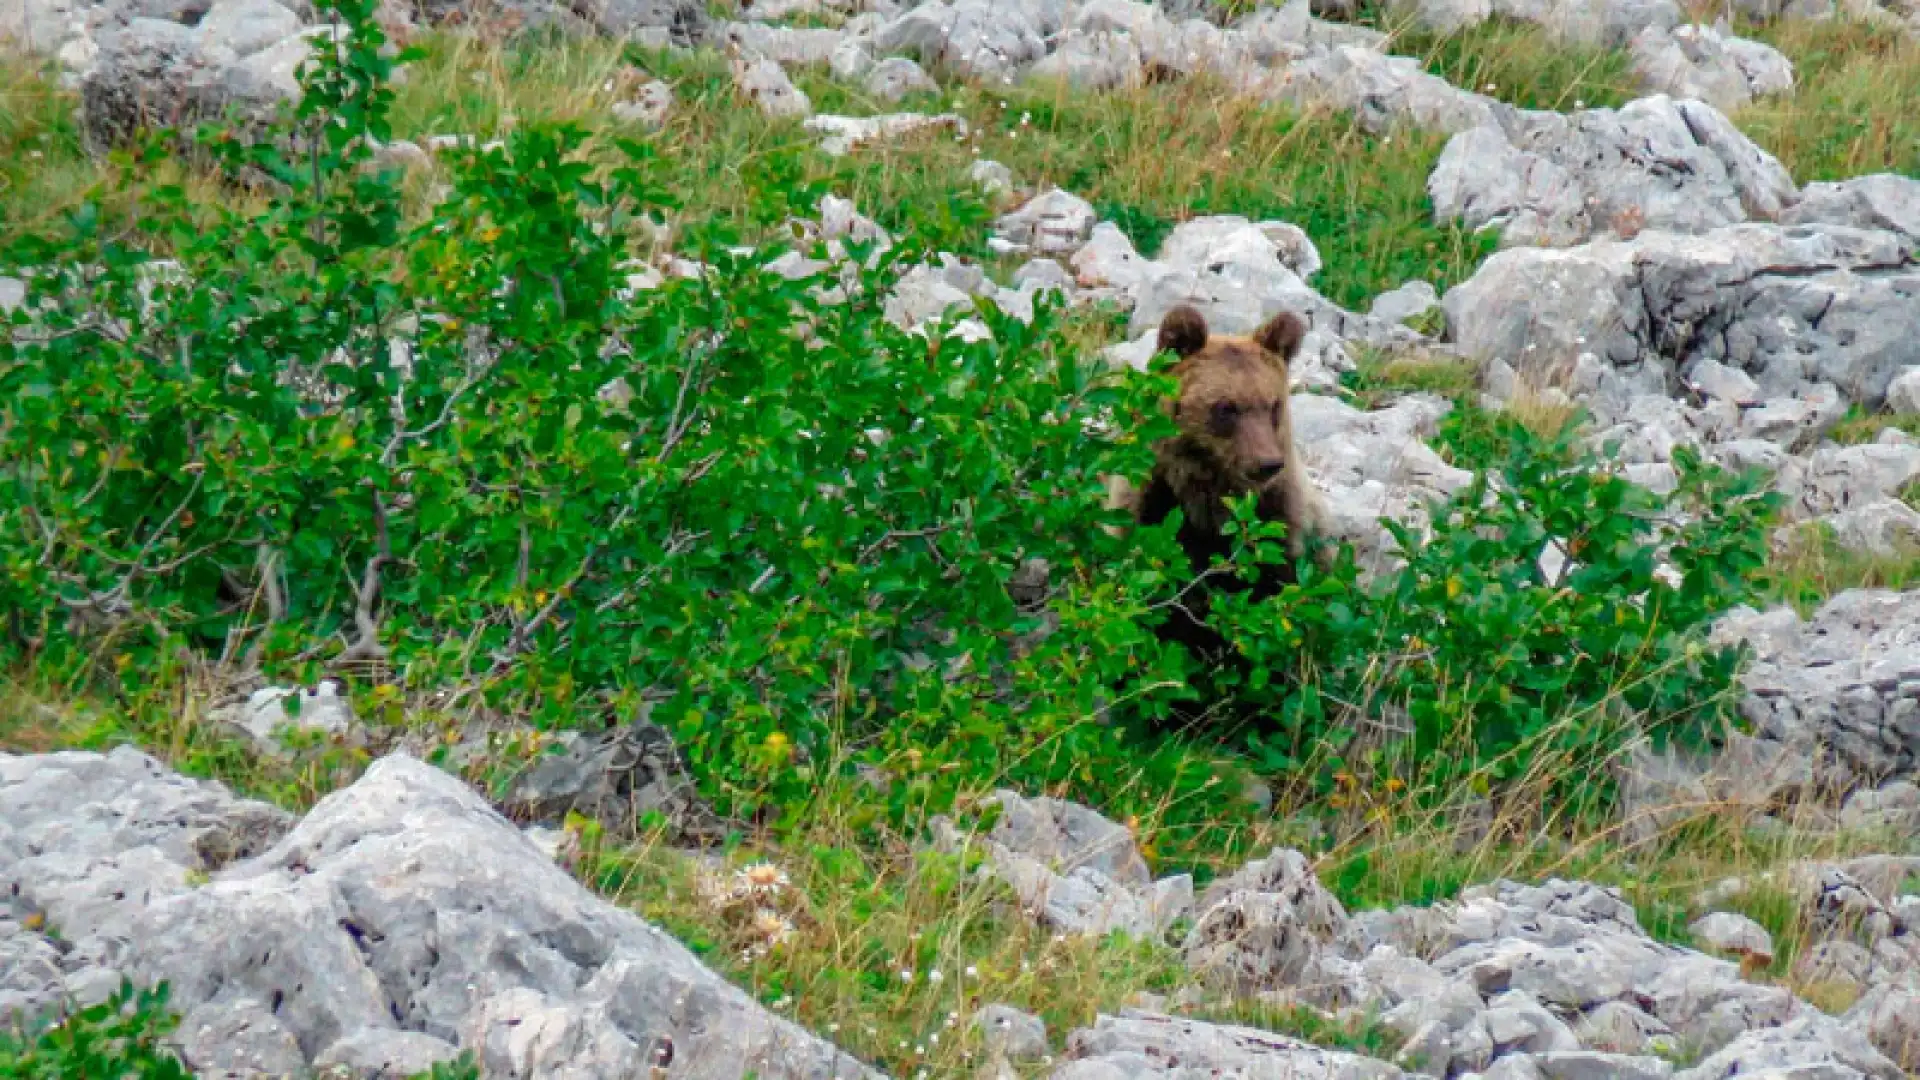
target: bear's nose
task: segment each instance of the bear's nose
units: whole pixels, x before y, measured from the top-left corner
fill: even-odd
[[[1251,472],[1255,479],[1262,482],[1268,481],[1279,475],[1283,470],[1283,462],[1277,460],[1257,463]]]

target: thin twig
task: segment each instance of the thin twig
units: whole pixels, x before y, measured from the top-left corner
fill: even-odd
[[[495,658],[491,673],[497,674],[516,657],[529,647],[532,638],[585,577],[602,547],[596,543],[586,551],[574,572],[563,585],[553,591],[547,600],[525,624],[515,627],[507,644]],[[613,534],[622,526],[631,514],[631,506],[620,510],[606,531]]]
[[[388,657],[387,651],[378,640],[378,623],[375,613],[381,582],[381,572],[385,564],[391,560],[391,553],[385,504],[377,490],[373,495],[376,531],[376,552],[368,560],[363,571],[361,582],[355,591],[356,601],[354,616],[357,637],[336,660],[336,664],[384,662]]]

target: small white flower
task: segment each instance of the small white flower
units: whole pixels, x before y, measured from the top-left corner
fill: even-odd
[[[908,984],[912,983],[914,976],[912,969],[902,969],[899,974],[902,982]]]
[[[938,969],[932,969],[928,975],[928,980],[931,984],[938,985],[943,982],[944,976]]]
[[[978,971],[976,966],[972,965],[968,965],[965,970],[965,975],[969,978],[978,978]]]

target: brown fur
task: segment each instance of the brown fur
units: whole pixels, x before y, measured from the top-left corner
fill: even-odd
[[[1197,574],[1206,570],[1215,555],[1230,555],[1234,544],[1223,529],[1230,519],[1226,499],[1255,492],[1261,520],[1285,523],[1289,558],[1300,559],[1310,538],[1325,532],[1326,510],[1300,462],[1291,427],[1289,366],[1306,332],[1300,318],[1284,311],[1249,336],[1211,335],[1199,311],[1184,305],[1166,315],[1159,332],[1159,347],[1182,358],[1172,371],[1179,380],[1179,394],[1167,405],[1180,431],[1155,447],[1156,464],[1144,488],[1136,492],[1123,482],[1109,484],[1109,506],[1130,506],[1141,524],[1156,525],[1178,507],[1184,514],[1178,537]],[[1270,595],[1293,577],[1292,564],[1263,569],[1255,595]],[[1220,644],[1205,626],[1189,623],[1173,629],[1173,635],[1209,649]]]

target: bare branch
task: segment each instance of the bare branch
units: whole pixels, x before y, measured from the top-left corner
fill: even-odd
[[[595,544],[583,555],[576,569],[566,582],[552,592],[546,601],[527,622],[515,627],[508,643],[495,658],[491,671],[496,675],[517,656],[529,648],[533,637],[552,616],[562,602],[569,596],[587,574],[601,549],[601,545]],[[621,509],[607,528],[608,533],[616,532],[631,515],[631,507]]]
[[[376,553],[368,559],[357,590],[354,617],[357,637],[336,660],[335,664],[364,663],[383,663],[388,657],[388,653],[378,640],[378,623],[375,612],[381,581],[381,570],[391,559],[391,553],[385,504],[377,490],[373,496],[376,530]]]
[[[266,621],[242,660],[248,670],[257,670],[270,632],[285,617],[285,597],[280,581],[280,556],[277,549],[263,543],[256,551],[256,570],[259,580],[256,596],[256,603],[263,599],[266,607]]]

